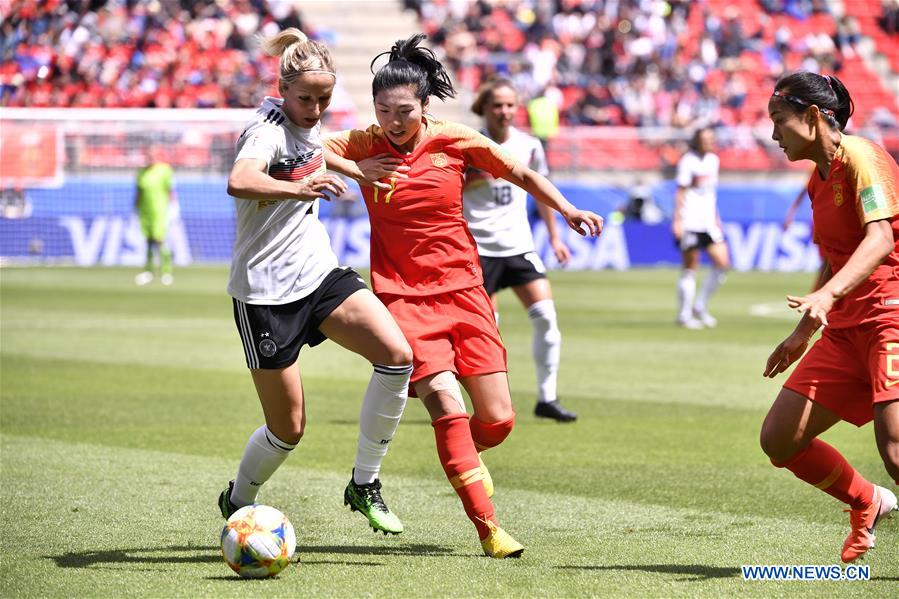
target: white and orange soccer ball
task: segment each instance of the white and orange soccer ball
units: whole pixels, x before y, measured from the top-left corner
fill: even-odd
[[[229,567],[242,577],[251,578],[265,578],[277,575],[289,565],[296,546],[296,538],[294,528],[286,516],[277,509],[263,505],[250,505],[237,510],[228,520],[221,533],[221,544],[223,556]]]

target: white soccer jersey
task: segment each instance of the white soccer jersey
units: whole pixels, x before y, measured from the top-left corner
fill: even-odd
[[[533,252],[535,247],[527,212],[527,192],[503,179],[495,179],[484,171],[470,170],[466,175],[466,183],[464,191],[464,214],[469,224],[469,228],[477,244],[480,256],[503,257]],[[548,172],[545,154],[539,140],[514,128],[510,128],[509,138],[499,146],[518,161],[545,176]]]
[[[272,305],[288,303],[302,298],[313,292],[330,271],[339,266],[326,230],[318,218],[319,202],[300,201],[291,199],[263,201],[236,199],[237,227],[228,292],[231,296],[246,303]],[[280,108],[284,100],[266,97],[250,123],[237,141],[237,159],[260,159],[268,163],[268,175],[281,180],[298,181],[323,173],[325,169],[319,123],[314,129],[303,129],[292,123]]]
[[[707,153],[701,157],[693,151],[689,151],[681,159],[678,164],[676,182],[679,187],[685,187],[680,217],[682,221],[683,230],[693,232],[710,232],[719,230],[716,194],[719,169],[719,158],[714,153]]]

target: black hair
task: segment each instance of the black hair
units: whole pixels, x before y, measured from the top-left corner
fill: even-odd
[[[397,40],[388,52],[384,52],[375,57],[371,64],[371,69],[374,74],[372,85],[373,98],[382,90],[405,85],[413,85],[418,98],[424,104],[431,95],[443,100],[457,95],[448,74],[433,52],[428,48],[418,45],[427,37],[422,32],[403,40]],[[383,55],[388,55],[388,63],[375,72],[374,64]]]
[[[811,105],[830,111],[833,115],[821,111],[824,117],[830,125],[842,131],[845,127],[854,110],[854,104],[848,91],[842,82],[835,76],[825,76],[806,71],[802,71],[782,76],[775,84],[775,91],[785,93],[788,97],[780,96],[792,109],[796,113],[804,112]]]

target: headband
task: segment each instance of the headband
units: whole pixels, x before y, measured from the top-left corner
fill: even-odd
[[[307,73],[316,74],[326,74],[330,75],[336,79],[336,73],[326,70],[319,70],[314,69],[310,70],[299,71],[297,74],[299,75]]]
[[[776,90],[772,93],[772,97],[779,97],[790,102],[798,104],[807,107],[813,106],[813,104],[795,96],[787,94],[779,90]],[[836,115],[834,110],[818,106],[819,110],[826,115],[836,119]]]

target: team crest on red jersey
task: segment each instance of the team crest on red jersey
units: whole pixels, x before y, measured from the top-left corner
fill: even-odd
[[[433,165],[437,167],[444,167],[448,165],[448,160],[446,155],[441,152],[436,153],[431,153],[430,156]]]
[[[843,204],[844,200],[843,195],[842,184],[833,184],[832,187],[833,197],[835,206],[839,207]]]

